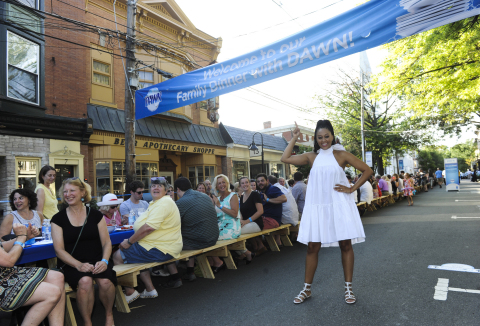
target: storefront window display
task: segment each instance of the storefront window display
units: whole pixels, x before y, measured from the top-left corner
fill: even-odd
[[[113,161],[112,163],[108,162],[96,162],[96,196],[102,196],[107,193],[112,192],[115,194],[120,195],[124,194],[126,189],[126,177],[125,162]],[[145,185],[146,192],[148,192],[151,180],[151,177],[158,176],[158,163],[147,162],[145,163],[136,163],[136,179],[143,182]]]
[[[233,178],[232,183],[238,182],[239,179],[244,176],[248,176],[249,175],[248,162],[244,161],[234,161],[232,162],[233,166],[232,172]]]
[[[102,196],[110,192],[110,162],[96,162],[96,196]]]
[[[37,183],[37,178],[39,171],[39,163],[40,165],[39,159],[31,158],[16,158],[17,174],[17,188],[28,189],[34,191],[36,187]]]
[[[285,168],[283,163],[271,163],[271,174],[276,176],[278,179],[278,177],[282,177],[285,178]]]
[[[195,188],[198,183],[203,182],[208,179],[212,182],[215,177],[215,167],[213,166],[197,166],[195,167],[189,167],[188,170],[188,177],[193,187],[194,185]]]

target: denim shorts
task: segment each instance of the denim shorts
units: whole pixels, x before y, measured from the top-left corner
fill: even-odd
[[[137,242],[136,241],[129,249],[125,250],[119,250],[124,263],[130,263],[128,264],[139,263],[161,262],[168,261],[174,258],[169,254],[165,254],[156,248],[153,248],[148,251]]]

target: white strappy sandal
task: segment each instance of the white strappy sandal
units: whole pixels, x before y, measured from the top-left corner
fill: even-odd
[[[294,300],[294,304],[298,304],[302,303],[307,299],[311,297],[311,284],[305,283],[304,282],[304,287],[302,291],[296,296]],[[306,290],[310,292],[310,294],[307,294]],[[298,302],[296,301],[297,299],[298,301]]]
[[[352,282],[345,282],[345,302],[348,304],[353,304],[356,302],[356,298],[352,290]],[[351,301],[352,300],[354,301]]]

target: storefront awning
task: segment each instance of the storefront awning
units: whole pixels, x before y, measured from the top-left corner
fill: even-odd
[[[232,140],[234,144],[249,146],[252,142],[252,138],[255,133],[254,131],[251,131],[224,125],[221,122],[219,127],[225,140],[227,135]],[[288,144],[284,138],[270,135],[266,134],[263,134],[263,141],[265,149],[271,149],[280,151],[284,151]],[[261,145],[261,135],[257,134],[255,137],[255,141],[256,145]]]
[[[190,124],[151,117],[135,121],[135,134],[138,136],[143,136],[196,143],[212,145],[226,147],[226,143],[222,137],[219,129],[194,124]],[[121,133],[125,134],[124,119],[124,111],[100,106],[87,105],[88,117],[93,119],[93,129]]]

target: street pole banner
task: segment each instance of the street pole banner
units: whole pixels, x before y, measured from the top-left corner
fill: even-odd
[[[400,159],[399,162],[399,167],[400,171],[404,170],[404,163],[403,159]]]
[[[261,83],[340,58],[456,21],[480,14],[480,0],[371,0],[333,18],[259,49],[235,58],[187,73],[155,85],[135,91],[136,120],[187,105],[205,100]]]
[[[372,153],[371,151],[367,151],[366,153],[365,151],[365,158],[367,166],[372,167],[373,167]]]
[[[458,162],[457,158],[447,158],[449,159],[444,159],[445,171],[445,177],[446,191],[454,190],[455,191],[459,191],[460,189],[459,185],[460,185],[459,173],[458,166]]]

